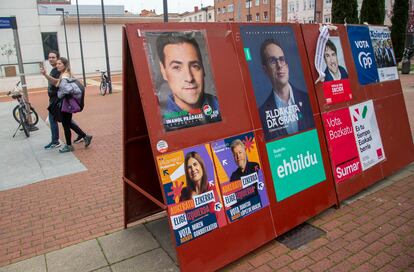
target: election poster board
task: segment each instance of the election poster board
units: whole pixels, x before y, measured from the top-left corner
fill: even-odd
[[[371,167],[384,160],[385,160],[385,156],[380,133],[372,100],[368,100],[368,101],[354,105],[349,108],[351,116],[352,124],[353,125],[355,138],[358,149],[360,159],[362,166],[362,170],[365,170]]]
[[[355,140],[353,125],[351,119],[350,112],[348,108],[336,110],[322,114],[325,131],[325,134],[327,139],[331,161],[336,183],[340,183],[362,172],[362,166],[359,158],[359,154]]]
[[[269,205],[262,167],[254,134],[251,132],[211,143],[214,159],[224,205],[228,221],[233,222],[251,214]]]
[[[267,151],[273,180],[277,201],[279,202],[327,179],[326,178],[318,137],[317,130],[313,129],[308,131],[291,136],[266,144]]]
[[[369,32],[375,55],[375,59],[378,71],[379,80],[381,81],[394,80],[398,79],[397,65],[391,39],[391,33],[388,27],[382,26],[369,26]]]
[[[313,116],[302,68],[302,62],[298,50],[297,42],[293,31],[292,26],[282,26],[244,25],[240,27],[240,32],[243,44],[244,53],[253,87],[257,106],[266,142],[280,137],[293,134],[308,129],[315,127]]]
[[[328,40],[325,46],[324,55],[324,61],[322,65],[325,75],[323,86],[323,90],[326,104],[333,104],[348,101],[352,99],[352,93],[347,69],[345,63],[341,42],[339,36],[331,36]]]
[[[173,230],[177,247],[184,244],[223,226],[227,223],[222,203],[217,179],[213,163],[212,156],[209,144],[204,144],[198,146],[171,153],[165,154],[157,157],[158,168],[168,208],[169,219]]]
[[[366,26],[361,26],[351,25],[347,27],[348,37],[351,47],[352,54],[355,65],[357,72],[359,81],[361,85],[365,85],[379,82],[378,72],[375,60],[375,56],[370,36],[369,28]]]
[[[216,89],[213,74],[210,67],[210,62],[205,31],[200,30],[196,31],[142,31],[145,38],[144,43],[155,94],[158,98],[160,112],[165,131],[172,131],[221,121],[221,114],[218,100],[216,94]]]

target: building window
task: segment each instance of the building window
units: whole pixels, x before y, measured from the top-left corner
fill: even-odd
[[[325,3],[328,4],[332,3],[332,0],[325,0]]]
[[[296,0],[296,9],[294,10],[299,11],[299,2],[300,1]]]
[[[313,9],[314,7],[314,2],[315,4],[314,0],[310,0],[309,3],[309,9]]]
[[[307,5],[307,0],[303,0],[303,10],[306,10],[306,5],[307,7],[306,3]]]
[[[247,14],[246,16],[246,20],[250,22],[251,20],[252,22],[252,15],[251,14]]]
[[[231,4],[227,6],[227,12],[233,12],[234,10],[234,6],[235,5]]]
[[[255,0],[255,6],[259,6],[260,4],[260,0]]]
[[[208,13],[208,20],[211,20],[212,18],[212,14],[210,13]]]
[[[263,0],[263,4],[268,4],[268,0]]]
[[[221,8],[218,8],[217,11],[218,14],[222,13],[221,12]]]
[[[194,16],[194,22],[197,22],[197,16]]]
[[[192,22],[192,18],[190,16],[189,21],[190,22]]]
[[[294,7],[295,3],[291,2],[289,2],[289,11],[290,13],[294,12]]]
[[[324,22],[326,23],[330,23],[331,22],[331,18],[330,15],[325,15],[324,18]]]
[[[59,52],[57,36],[57,32],[43,32],[45,33],[41,33],[43,46],[44,55],[45,61],[46,59],[47,61],[49,52],[53,50]]]
[[[309,17],[308,20],[309,23],[314,23],[314,18],[313,17]]]
[[[266,11],[264,11],[263,15],[263,19],[266,20],[268,20],[268,12]]]
[[[246,0],[246,8],[251,8],[252,4],[251,6],[251,0]]]
[[[260,13],[256,13],[256,21],[260,21]]]
[[[200,23],[202,20],[202,15],[200,13],[199,18]]]

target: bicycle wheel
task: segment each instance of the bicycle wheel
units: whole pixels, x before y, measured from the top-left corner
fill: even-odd
[[[19,108],[19,111],[20,123],[27,138],[28,137],[30,136],[30,131],[29,124],[26,117],[26,114],[22,108]]]
[[[106,93],[107,91],[107,83],[104,81],[102,81],[100,85],[100,92],[103,97]]]
[[[29,108],[31,109],[30,114],[32,122],[32,126],[33,124],[34,126],[38,123],[39,119],[38,115],[34,108],[33,107]],[[13,110],[13,116],[16,121],[16,122],[20,123],[19,110],[20,105],[17,105]]]

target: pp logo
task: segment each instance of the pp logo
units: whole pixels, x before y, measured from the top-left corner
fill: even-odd
[[[360,66],[364,68],[364,69],[371,68],[372,62],[372,58],[370,57],[371,53],[361,52],[360,52],[358,56],[358,59]]]

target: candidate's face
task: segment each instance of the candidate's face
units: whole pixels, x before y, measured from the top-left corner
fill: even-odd
[[[331,48],[327,47],[326,47],[324,55],[324,57],[326,64],[331,72],[335,74],[338,72],[338,63],[337,54]]]
[[[233,149],[233,155],[235,163],[236,163],[243,171],[245,167],[247,162],[247,156],[244,147],[240,145],[236,145]]]
[[[204,173],[200,164],[196,159],[192,158],[188,159],[187,168],[188,175],[192,181],[193,180],[196,183],[200,183]]]
[[[283,50],[278,46],[274,44],[269,44],[264,51],[264,55],[266,60],[265,64],[263,68],[271,81],[273,86],[276,86],[277,88],[281,88],[288,84],[289,78],[289,68],[287,63],[285,57]]]
[[[204,82],[204,72],[202,64],[198,57],[196,49],[191,44],[185,43],[178,44],[170,44],[164,47],[165,61],[165,66],[160,62],[162,77],[168,82],[174,98],[175,103],[183,110],[189,110],[199,108],[199,103],[203,94]]]
[[[54,53],[49,53],[48,56],[48,60],[51,66],[54,67],[56,66],[57,59],[58,59],[56,54]]]

